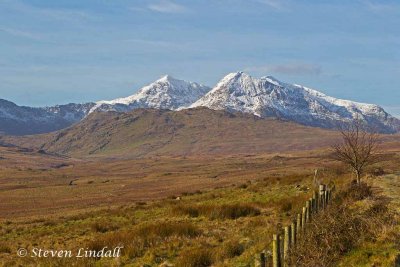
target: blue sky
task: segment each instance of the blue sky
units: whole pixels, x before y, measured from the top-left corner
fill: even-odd
[[[140,87],[155,80],[164,74],[212,86],[227,73],[242,70],[256,76],[272,75],[283,81],[301,84],[316,89],[335,97],[380,104],[396,115],[400,115],[400,1],[349,0],[345,1],[312,0],[200,0],[196,1],[166,0],[101,0],[93,1],[71,0],[45,1],[0,0],[0,97],[24,105],[40,106],[72,102],[82,102],[116,98],[133,94]]]

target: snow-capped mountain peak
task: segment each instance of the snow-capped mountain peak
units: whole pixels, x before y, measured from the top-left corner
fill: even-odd
[[[306,125],[333,129],[349,123],[355,118],[360,118],[368,125],[380,132],[391,133],[400,132],[400,120],[392,116],[379,106],[334,98],[318,91],[301,85],[285,83],[271,76],[255,78],[244,72],[239,71],[227,74],[213,89],[197,83],[177,79],[169,75],[163,76],[154,82],[143,87],[134,94],[130,96],[107,101],[99,101],[95,103],[58,105],[52,107],[36,108],[18,106],[11,102],[0,99],[0,133],[13,134],[30,134],[47,132],[64,128],[83,119],[90,113],[94,111],[116,111],[125,112],[137,108],[149,108],[178,110],[193,107],[207,107],[211,109],[249,113],[262,117],[276,117]]]
[[[363,120],[370,126],[378,129],[383,132],[397,132],[400,128],[400,121],[387,113],[380,107],[376,105],[360,103],[352,101],[339,99],[328,96],[316,90],[299,85],[284,83],[271,76],[267,76],[259,78],[254,78],[243,72],[236,72],[227,74],[210,92],[191,105],[191,107],[197,107],[202,106],[217,110],[237,111],[241,112],[250,113],[262,117],[272,116],[297,122],[302,124],[327,128],[336,128],[350,122],[355,118],[359,118]]]
[[[165,75],[154,82],[142,88],[135,94],[124,98],[120,98],[109,101],[98,101],[94,107],[92,108],[90,112],[97,111],[107,111],[111,110],[120,111],[128,111],[137,108],[154,108],[175,110],[189,106],[210,90],[209,87],[197,83],[176,79],[169,75]]]

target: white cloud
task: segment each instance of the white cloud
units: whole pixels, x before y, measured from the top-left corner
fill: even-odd
[[[269,73],[273,73],[291,75],[317,75],[321,74],[322,70],[320,66],[319,65],[304,63],[289,63],[285,64],[273,64],[269,65],[257,66],[245,68],[245,71],[253,71],[260,72],[265,74]]]
[[[34,33],[26,31],[19,30],[11,28],[5,27],[0,27],[0,32],[4,32],[11,35],[16,37],[20,37],[29,39],[34,40],[41,40],[42,38],[38,35]]]
[[[258,2],[266,5],[274,9],[278,10],[282,10],[284,7],[283,1],[281,0],[257,0]]]
[[[396,11],[400,11],[400,4],[396,3],[384,3],[377,1],[369,1],[365,0],[367,1],[363,1],[364,5],[370,10],[377,13],[383,13]]]
[[[148,5],[148,9],[149,9],[156,12],[165,13],[184,13],[188,11],[188,10],[185,6],[166,0],[162,0],[162,1]]]
[[[7,8],[18,11],[18,12],[35,16],[58,20],[66,21],[71,22],[75,22],[83,20],[92,20],[97,18],[95,16],[84,11],[75,9],[53,8],[48,8],[38,7],[31,5],[26,4],[19,1],[8,1],[3,3],[5,3]]]

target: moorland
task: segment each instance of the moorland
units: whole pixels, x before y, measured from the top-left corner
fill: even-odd
[[[353,178],[349,169],[331,159],[329,145],[340,136],[334,131],[302,126],[294,123],[271,119],[258,119],[253,116],[217,112],[201,109],[197,112],[189,109],[181,112],[141,110],[121,114],[115,113],[94,114],[87,119],[69,128],[49,134],[19,137],[2,136],[0,151],[0,263],[5,266],[186,266],[253,266],[255,254],[269,247],[273,233],[292,220],[315,189],[315,181],[336,186],[339,192],[347,190]],[[334,247],[328,266],[389,266],[395,262],[399,249],[399,202],[400,144],[398,135],[382,135],[380,144],[382,160],[368,168],[363,179],[370,187],[358,195],[345,195],[339,204],[346,209],[339,211],[332,209],[331,217],[340,218],[339,213],[354,214],[354,220],[369,221],[365,225],[365,234],[345,241],[346,247]],[[97,259],[17,257],[17,248],[69,249],[110,247],[124,245],[121,257]],[[344,243],[342,234],[329,242]]]

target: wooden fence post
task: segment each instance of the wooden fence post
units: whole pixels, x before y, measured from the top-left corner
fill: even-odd
[[[266,257],[265,252],[261,252],[260,255],[260,267],[266,267]]]
[[[309,203],[310,209],[309,215],[310,219],[309,217],[310,221],[311,221],[313,215],[312,215],[314,212],[313,204],[313,200],[311,197],[309,200],[310,205]]]
[[[306,201],[306,205],[302,209],[302,213],[298,213],[295,220],[288,226],[284,227],[284,233],[282,237],[280,234],[274,234],[272,244],[272,254],[268,252],[269,256],[267,260],[267,254],[264,249],[255,259],[255,267],[266,267],[270,265],[271,255],[272,257],[272,267],[288,267],[289,265],[290,250],[295,247],[300,237],[302,232],[305,232],[306,225],[319,210],[326,208],[332,197],[332,190],[326,188],[326,185],[322,184],[319,187],[319,192],[315,191],[313,193],[313,197]]]
[[[330,203],[332,195],[332,191],[330,188],[328,191],[328,200]]]
[[[307,208],[305,207],[303,207],[302,212],[302,230],[304,233],[306,221],[306,216]]]
[[[316,191],[314,191],[313,194],[314,209],[314,213],[317,213],[318,211],[318,195]]]
[[[302,219],[301,214],[297,214],[296,227],[297,240],[298,239],[299,239],[302,227]]]
[[[296,244],[297,239],[296,232],[296,223],[294,220],[291,224],[291,243],[292,249]]]
[[[280,238],[279,234],[274,234],[273,237],[273,249],[272,253],[273,261],[273,267],[281,267],[280,254]]]
[[[266,264],[268,264],[268,258],[267,256],[268,254],[265,250],[260,253],[260,254],[255,257],[255,267],[265,267],[270,266]]]
[[[322,183],[319,187],[319,193],[320,199],[321,209],[324,209],[325,207],[325,185],[323,184]]]
[[[327,189],[324,193],[325,201],[325,206],[329,205],[328,204],[328,192]]]
[[[284,236],[283,253],[283,266],[287,267],[288,266],[289,254],[291,240],[291,226],[288,226],[284,227]]]

